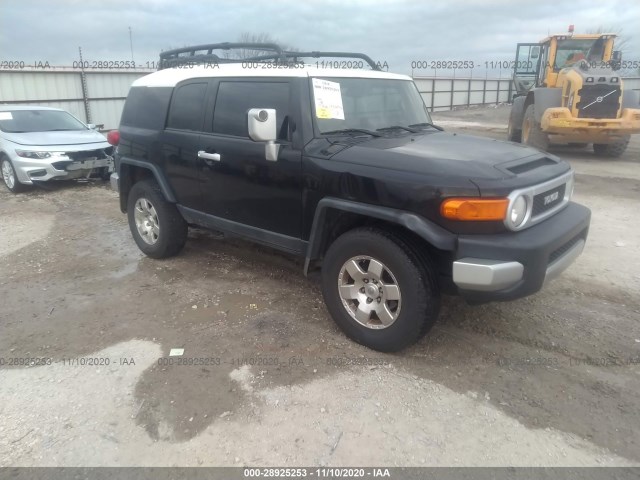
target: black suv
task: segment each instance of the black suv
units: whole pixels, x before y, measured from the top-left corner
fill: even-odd
[[[188,225],[197,225],[264,244],[305,258],[304,273],[320,268],[325,305],[338,325],[354,340],[379,351],[396,351],[414,342],[432,326],[438,315],[440,293],[457,294],[473,303],[520,298],[538,291],[546,281],[561,272],[582,252],[589,228],[590,210],[571,201],[574,173],[566,162],[545,152],[517,144],[444,132],[433,124],[412,78],[384,72],[366,55],[331,52],[285,52],[276,45],[214,44],[175,50],[161,54],[161,70],[134,81],[124,107],[119,132],[110,136],[117,149],[113,186],[119,190],[121,211],[127,213],[131,232],[141,251],[156,259],[178,254],[186,242]],[[302,57],[350,57],[371,69],[325,69],[299,61]],[[237,48],[264,49],[263,53],[237,62],[214,54],[214,50]]]

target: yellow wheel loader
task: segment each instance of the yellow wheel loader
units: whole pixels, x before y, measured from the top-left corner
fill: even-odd
[[[566,143],[583,146],[591,142],[596,155],[608,157],[618,157],[623,154],[629,142],[630,135],[640,133],[640,102],[638,92],[624,89],[624,82],[617,72],[623,64],[620,51],[613,51],[616,34],[573,34],[571,26],[570,33],[550,36],[537,43],[518,43],[514,71],[515,94],[509,120],[508,131],[509,140],[523,143],[546,151],[551,143]]]

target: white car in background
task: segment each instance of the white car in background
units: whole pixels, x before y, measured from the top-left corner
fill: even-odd
[[[54,180],[85,178],[95,173],[106,179],[113,169],[113,148],[102,134],[95,130],[93,125],[86,125],[71,114],[61,109],[38,106],[22,106],[0,105],[0,170],[4,183],[10,191],[16,193],[24,189],[26,185]]]

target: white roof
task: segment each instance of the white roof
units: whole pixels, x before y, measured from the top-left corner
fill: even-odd
[[[337,77],[370,78],[406,80],[413,80],[409,76],[365,69],[328,69],[318,68],[312,65],[296,68],[262,68],[269,64],[255,63],[256,68],[243,67],[242,63],[228,63],[230,64],[186,66],[164,69],[142,77],[133,82],[132,87],[146,86],[151,87],[172,87],[181,81],[192,78],[221,77],[246,77],[250,78],[259,77]]]

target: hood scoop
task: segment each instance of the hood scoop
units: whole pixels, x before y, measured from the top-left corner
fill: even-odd
[[[514,174],[517,175],[534,170],[541,167],[552,165],[556,165],[558,162],[551,159],[547,157],[543,157],[531,160],[521,161],[516,164],[514,162],[510,162],[509,161],[510,165],[501,165],[501,167]]]

